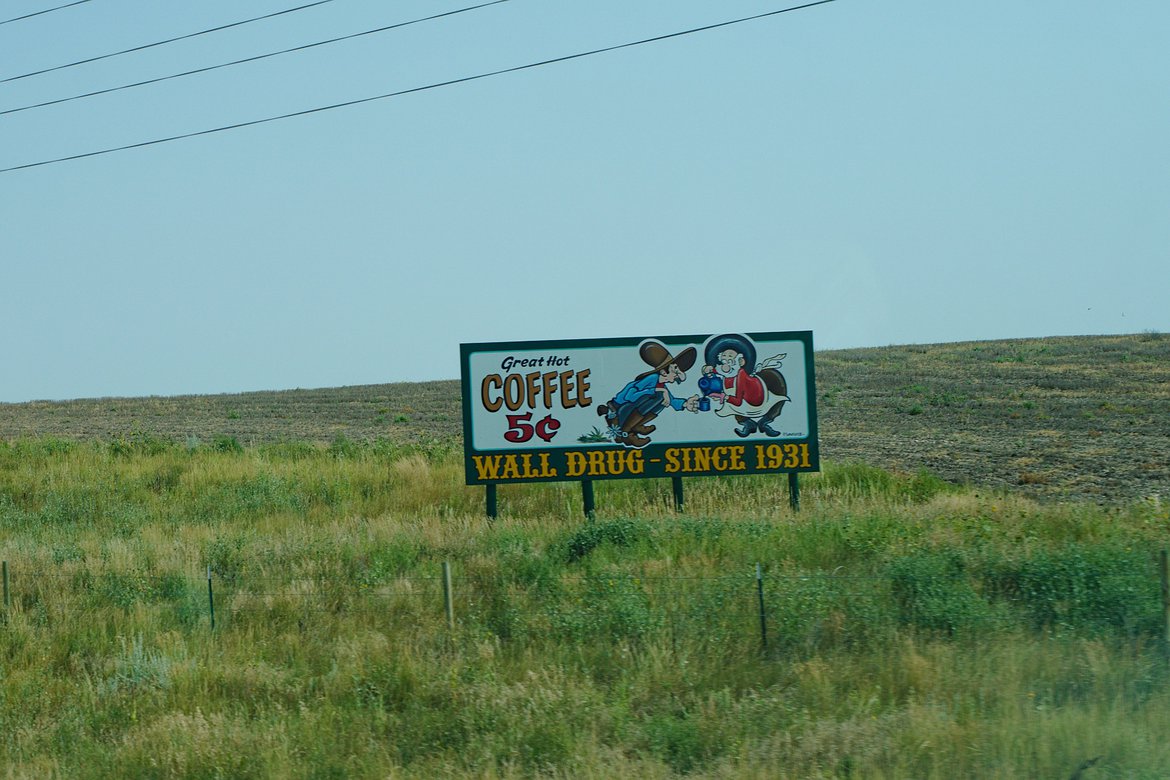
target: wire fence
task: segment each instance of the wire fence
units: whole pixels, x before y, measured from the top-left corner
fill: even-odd
[[[144,606],[170,611],[181,624],[218,631],[284,621],[301,629],[353,616],[390,626],[417,625],[433,630],[478,631],[511,641],[537,638],[570,641],[607,636],[616,641],[636,640],[657,634],[709,644],[750,639],[764,649],[811,650],[868,643],[893,631],[915,631],[951,637],[978,636],[1005,630],[1045,632],[1072,631],[1139,639],[1159,639],[1170,645],[1170,588],[1165,551],[1125,570],[1042,560],[1007,570],[948,570],[944,559],[907,557],[882,573],[788,572],[764,564],[722,575],[675,574],[652,571],[578,571],[552,567],[476,570],[473,565],[435,564],[435,574],[366,572],[347,577],[206,570],[201,576],[77,568],[71,571],[47,571],[2,565],[4,611],[67,617],[102,607],[129,610]]]

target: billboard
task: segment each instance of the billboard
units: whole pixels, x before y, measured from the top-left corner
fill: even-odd
[[[460,345],[466,482],[470,485],[564,480],[781,473],[819,471],[812,333],[808,331],[550,341],[478,343]]]

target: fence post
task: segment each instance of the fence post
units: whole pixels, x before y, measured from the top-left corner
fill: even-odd
[[[767,651],[766,613],[765,608],[762,571],[762,567],[760,563],[756,563],[756,578],[759,613],[760,630],[762,650]]]
[[[212,571],[209,564],[206,571],[207,573],[207,586],[209,602],[210,627],[214,632],[215,626],[215,613],[213,589],[212,578]]]
[[[1163,636],[1165,652],[1170,656],[1170,561],[1167,550],[1163,548],[1160,552],[1160,574],[1161,596],[1163,612]]]
[[[442,564],[442,578],[444,602],[448,626],[452,631],[455,627],[454,617],[450,566],[449,562],[445,561]]]
[[[3,593],[3,606],[6,611],[10,608],[10,600],[9,579],[8,562],[3,560],[2,567]]]

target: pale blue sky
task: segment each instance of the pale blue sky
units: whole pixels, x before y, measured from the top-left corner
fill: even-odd
[[[457,378],[459,342],[813,329],[817,348],[1170,330],[1170,3],[1160,0],[1108,3],[1060,0],[839,0],[830,4],[664,42],[272,124],[0,175],[0,401],[210,393]],[[0,116],[0,168],[235,123],[410,88],[783,8],[786,4],[743,0],[510,1],[489,8],[327,47],[61,105]],[[262,53],[467,6],[474,2],[336,0],[310,10],[113,59],[0,84],[0,110]],[[0,27],[0,79],[299,5],[298,0],[177,2],[96,1]],[[57,0],[2,0],[0,20],[60,4]]]

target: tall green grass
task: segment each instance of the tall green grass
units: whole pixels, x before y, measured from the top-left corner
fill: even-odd
[[[669,483],[624,480],[597,485],[598,519],[584,522],[576,485],[502,486],[498,522],[485,519],[482,490],[464,487],[461,459],[449,449],[337,442],[327,448],[294,443],[252,448],[175,444],[138,437],[105,445],[32,439],[0,444],[0,555],[10,566],[12,603],[0,627],[0,763],[10,777],[615,777],[1068,777],[1084,760],[1101,757],[1085,777],[1163,777],[1169,764],[1170,699],[1154,553],[1165,545],[1170,516],[1155,501],[1108,509],[1086,504],[1041,505],[1006,495],[948,485],[928,474],[896,475],[858,464],[828,464],[823,474],[802,478],[802,512],[792,514],[782,478],[688,480],[686,512],[674,513]],[[447,630],[439,574],[441,561],[452,562],[457,626]],[[768,645],[761,644],[754,566],[763,564]],[[210,630],[205,571],[212,569],[217,628]]]

